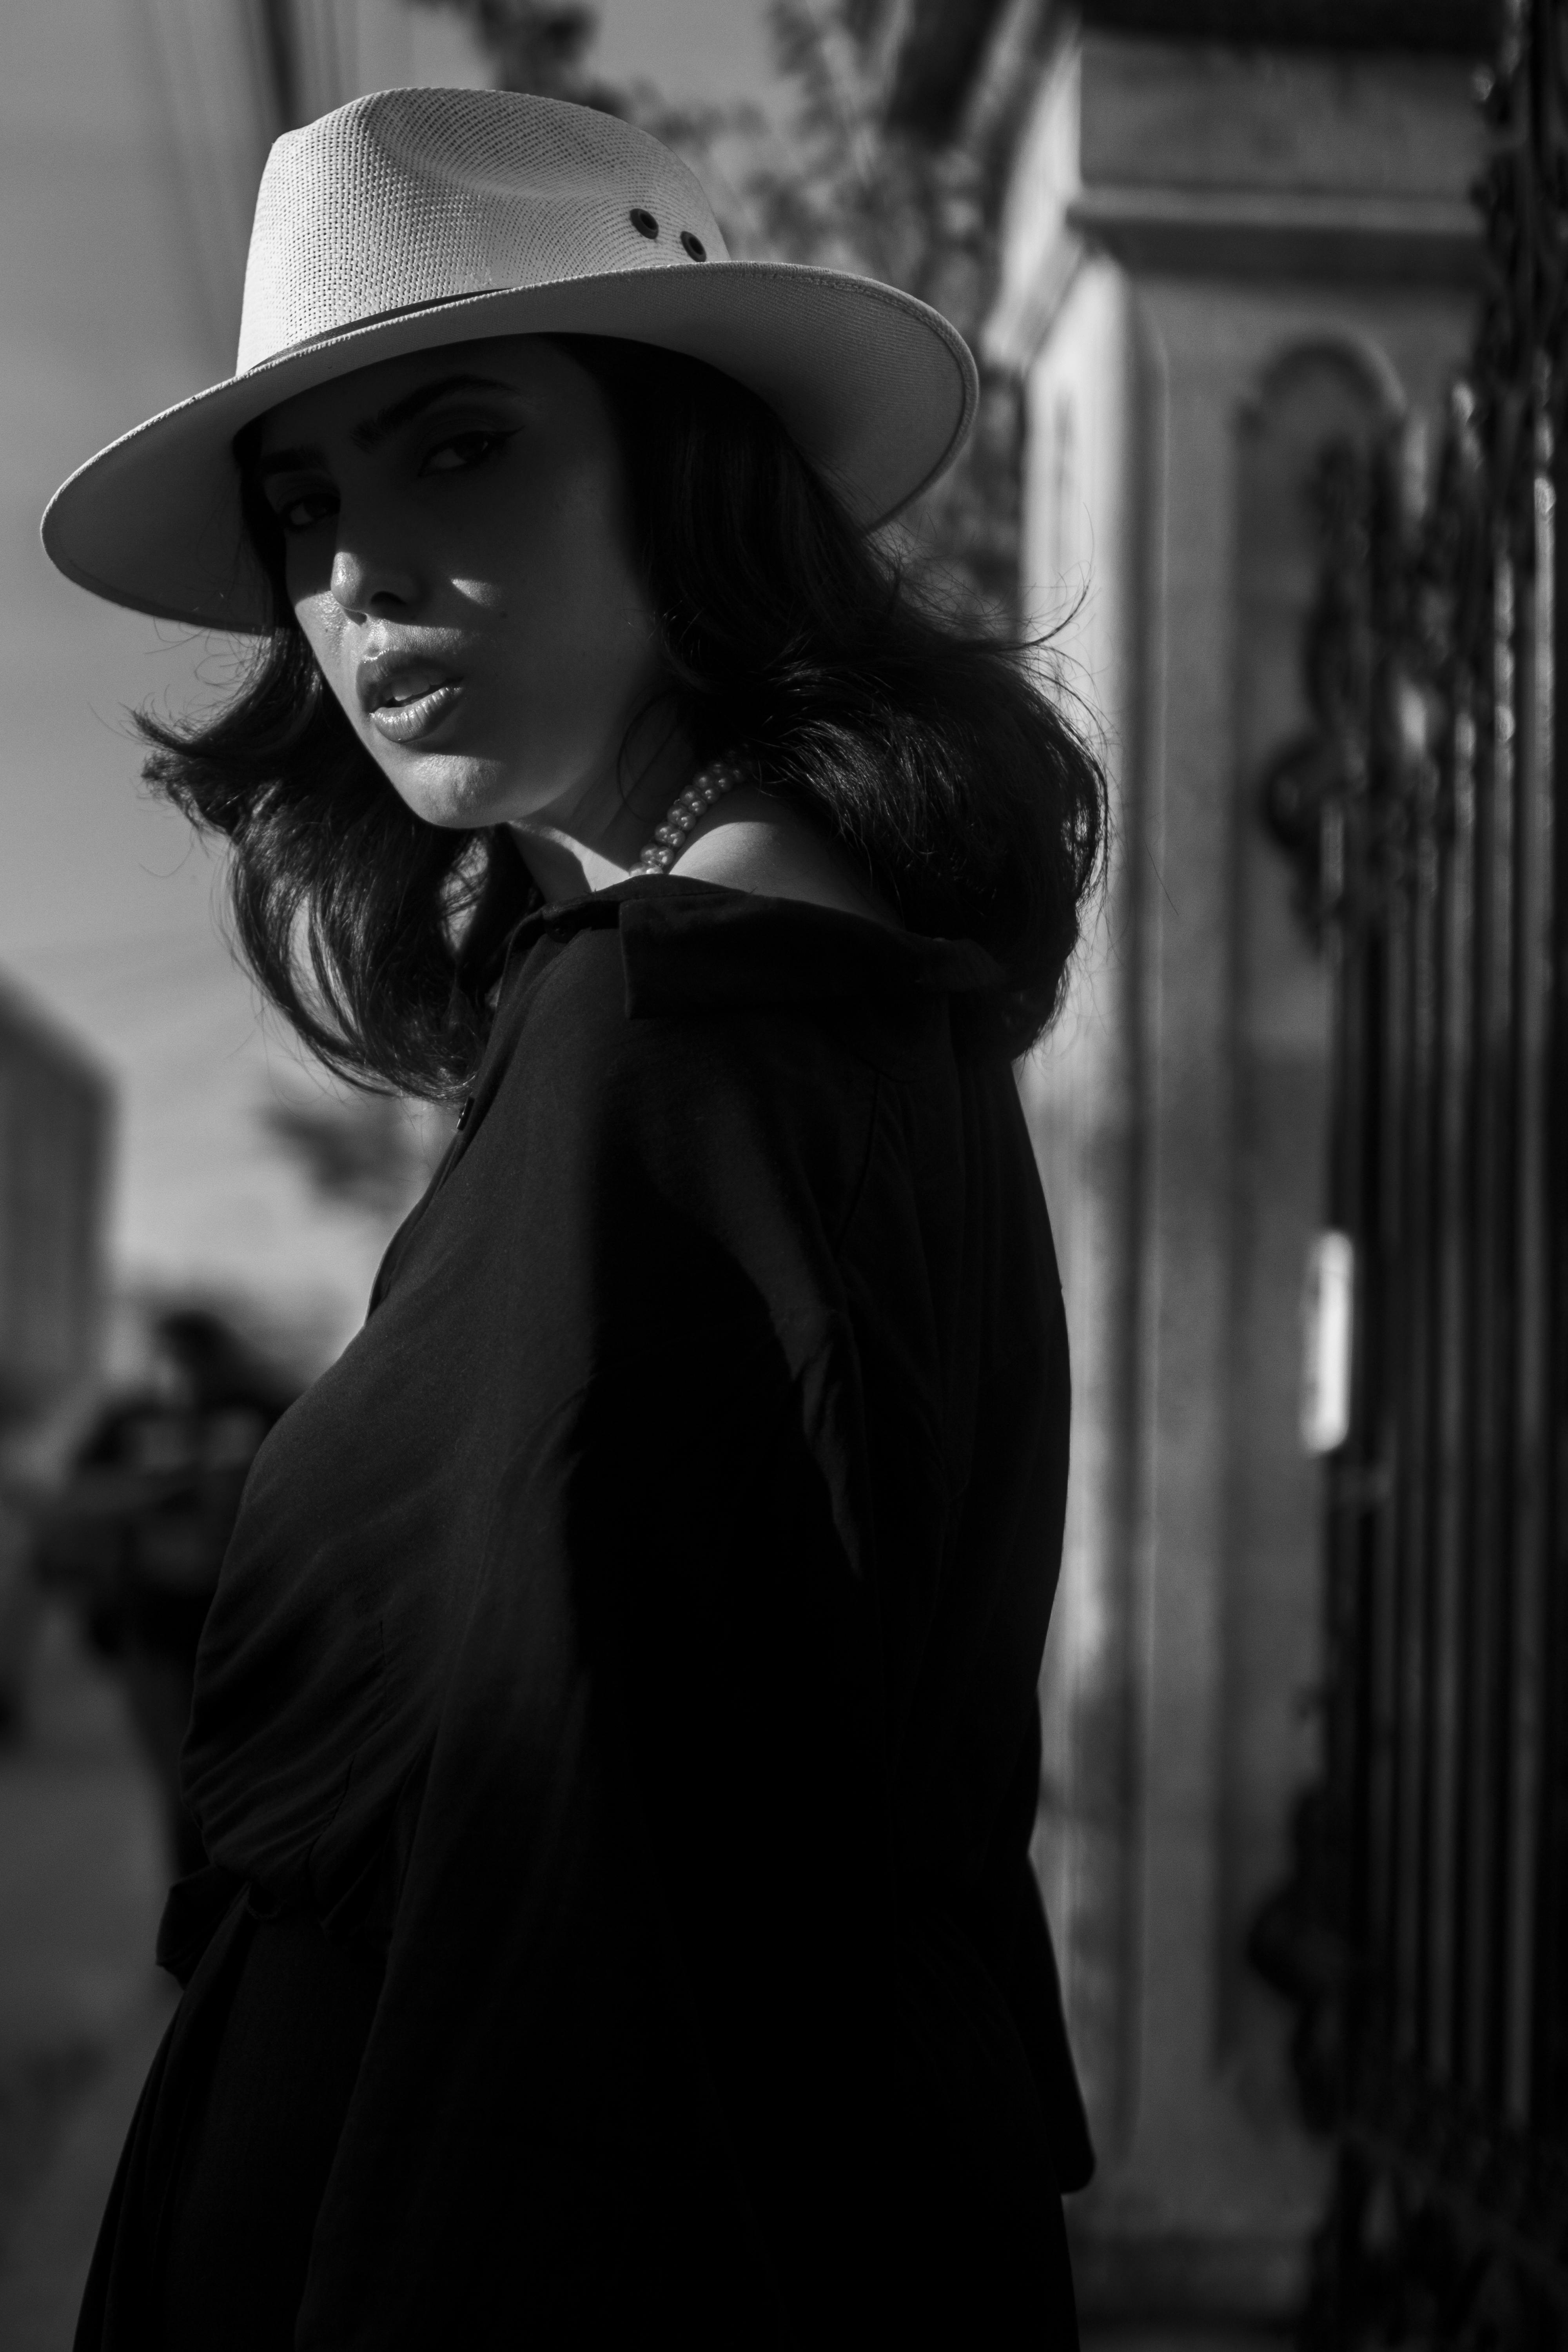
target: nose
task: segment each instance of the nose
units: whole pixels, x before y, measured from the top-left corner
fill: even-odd
[[[348,618],[356,622],[408,609],[417,599],[417,582],[411,567],[364,547],[340,543],[334,554],[331,578],[331,594]]]

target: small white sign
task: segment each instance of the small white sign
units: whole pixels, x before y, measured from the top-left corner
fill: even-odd
[[[1343,1444],[1350,1432],[1354,1301],[1354,1248],[1349,1234],[1331,1230],[1316,1235],[1309,1254],[1303,1298],[1304,1347],[1300,1429],[1304,1449],[1312,1455],[1329,1454]]]

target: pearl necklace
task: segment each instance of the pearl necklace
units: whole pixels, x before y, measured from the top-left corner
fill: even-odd
[[[740,771],[727,761],[716,761],[702,768],[674,802],[642,852],[632,872],[637,875],[666,874],[680,852],[692,830],[707,811],[742,781]]]

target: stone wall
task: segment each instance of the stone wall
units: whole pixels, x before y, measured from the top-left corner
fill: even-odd
[[[1305,722],[1300,656],[1318,552],[1304,487],[1317,452],[1334,436],[1403,431],[1415,461],[1469,334],[1478,239],[1467,198],[1481,137],[1461,60],[1168,41],[1092,29],[1064,41],[1048,66],[1016,152],[992,351],[1026,386],[1027,595],[1037,624],[1056,625],[1063,679],[1100,714],[1114,787],[1115,838],[1101,922],[1060,1027],[1021,1078],[1061,1249],[1075,1360],[1074,1468],[1063,1588],[1046,1669],[1047,1758],[1037,1844],[1102,2163],[1071,2215],[1085,2311],[1103,2318],[1268,2320],[1290,2310],[1324,2191],[1324,2156],[1299,2129],[1287,2059],[1289,2016],[1246,1965],[1247,1925],[1287,1866],[1291,1801],[1312,1770],[1319,1650],[1319,1489],[1297,1437],[1300,1285],[1325,1179],[1329,984],[1259,803],[1265,772]]]

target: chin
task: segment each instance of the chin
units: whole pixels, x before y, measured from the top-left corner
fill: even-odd
[[[515,813],[516,782],[490,763],[455,756],[433,757],[397,762],[379,761],[401,799],[419,818],[442,829],[474,830],[495,825]]]

